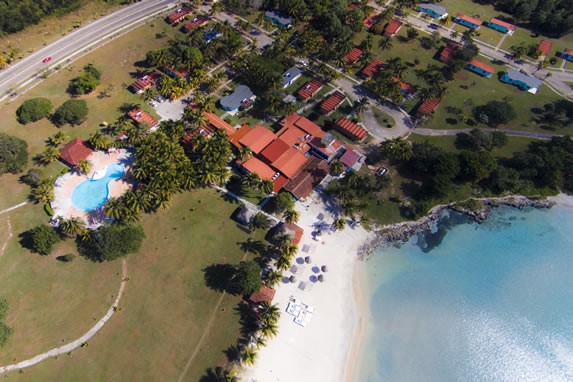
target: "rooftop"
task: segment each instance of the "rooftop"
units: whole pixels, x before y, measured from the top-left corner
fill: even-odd
[[[344,100],[346,98],[344,94],[338,91],[336,91],[333,93],[323,101],[320,107],[321,111],[325,113],[329,113],[337,109]]]
[[[459,49],[459,45],[456,43],[452,42],[448,42],[445,47],[443,47],[440,53],[440,60],[444,61],[448,61],[452,59],[454,55],[455,52]]]
[[[60,152],[60,159],[65,162],[74,167],[78,165],[81,160],[86,160],[94,151],[88,147],[82,139],[78,138],[74,138],[74,139],[64,146]]]
[[[543,82],[542,80],[536,77],[529,75],[523,73],[516,69],[512,68],[508,68],[506,73],[512,80],[521,82],[527,84],[531,88],[539,88]]]
[[[538,47],[538,51],[542,53],[543,55],[547,55],[549,54],[552,47],[552,42],[549,40],[541,40],[539,43]]]
[[[373,12],[374,13],[370,13],[363,21],[363,25],[367,28],[369,28],[373,26],[377,21],[378,17],[377,13]]]
[[[241,103],[245,100],[251,99],[255,95],[248,86],[244,85],[239,85],[232,93],[220,99],[220,103],[223,109],[228,110],[234,110],[238,109],[241,105]]]
[[[209,17],[204,15],[199,15],[193,19],[184,24],[184,30],[188,32],[193,29],[204,25],[209,21]]]
[[[346,64],[351,65],[357,62],[362,55],[362,51],[358,48],[354,47],[345,55],[343,60]]]
[[[259,159],[253,156],[242,164],[242,167],[246,169],[248,172],[257,174],[261,179],[266,180],[270,180],[275,175],[276,171],[266,164]]]
[[[274,289],[263,284],[262,283],[260,290],[249,297],[249,301],[256,304],[258,303],[265,302],[272,302],[276,292]]]
[[[283,73],[283,87],[285,87],[295,78],[296,78],[302,74],[302,71],[297,67],[292,67]]]
[[[384,30],[384,33],[389,35],[393,35],[397,33],[402,26],[404,24],[398,20],[392,19],[387,25]]]
[[[158,123],[158,121],[146,112],[139,108],[134,108],[127,113],[129,117],[137,123],[140,124],[145,124],[149,126],[147,127],[155,127]]]
[[[490,23],[502,26],[510,30],[516,31],[515,30],[518,28],[514,25],[509,23],[502,20],[496,18],[492,18],[490,21]]]
[[[431,10],[438,14],[442,15],[447,13],[447,9],[443,6],[435,4],[429,3],[420,3],[419,2],[418,7]]]
[[[297,94],[301,99],[306,100],[312,97],[323,85],[320,81],[319,81],[315,79],[310,81],[306,83],[298,90]]]
[[[260,153],[261,157],[270,163],[272,163],[279,159],[283,154],[289,150],[292,146],[287,143],[279,138],[280,139],[276,139],[271,143]]]
[[[482,21],[480,19],[476,18],[470,16],[465,14],[459,13],[458,15],[457,13],[456,19],[463,20],[470,23],[474,25],[480,26],[482,25]]]
[[[495,73],[496,69],[492,66],[484,63],[476,59],[472,59],[468,64],[480,69],[481,69],[486,72],[491,73]]]
[[[244,125],[229,136],[229,142],[233,145],[238,149],[242,148],[243,147],[239,142],[247,133],[253,129],[252,127],[246,124]]]
[[[239,141],[241,145],[250,147],[254,154],[258,154],[274,140],[278,137],[271,131],[263,126],[257,125],[244,135]]]
[[[285,185],[284,189],[294,195],[298,199],[302,199],[308,197],[316,186],[329,174],[329,167],[326,161],[317,157],[312,157],[300,173],[292,179]]]
[[[308,133],[293,125],[283,127],[277,132],[277,136],[283,141],[287,143],[290,146],[300,145],[304,145],[306,141],[306,137]]]
[[[176,23],[180,21],[188,15],[192,13],[192,8],[182,7],[173,12],[168,15],[168,21],[171,23]]]
[[[428,99],[423,102],[420,105],[417,110],[417,112],[424,114],[431,114],[440,105],[441,101],[439,98],[434,98],[432,99]]]
[[[361,70],[361,74],[368,78],[372,78],[376,74],[383,68],[384,62],[378,59],[373,59],[372,61]]]
[[[304,233],[303,229],[297,225],[292,223],[282,223],[285,225],[286,229],[294,232],[294,236],[291,242],[294,245],[298,245],[300,242]]]
[[[348,119],[344,117],[339,117],[335,122],[337,127],[344,133],[356,138],[357,140],[361,140],[367,136],[368,134],[367,130]]]
[[[360,157],[360,156],[356,151],[352,150],[346,150],[346,152],[340,157],[340,161],[348,168],[352,168],[356,163]]]
[[[217,129],[221,130],[221,129],[226,131],[227,135],[231,135],[236,132],[236,129],[228,123],[226,122],[215,114],[209,112],[205,112],[204,115],[207,120],[208,124]]]
[[[132,88],[136,93],[141,92],[150,87],[155,85],[157,82],[161,77],[161,76],[158,72],[154,71],[150,73],[145,75],[140,78],[134,83],[131,86]]]
[[[294,148],[291,147],[286,151],[277,159],[270,164],[288,178],[292,178],[297,175],[305,164],[307,163],[308,159],[303,153]]]

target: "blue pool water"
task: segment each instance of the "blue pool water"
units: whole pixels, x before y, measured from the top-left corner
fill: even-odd
[[[121,178],[125,172],[125,167],[120,163],[116,163],[107,166],[105,175],[99,179],[89,179],[80,183],[73,189],[71,197],[73,206],[78,209],[89,212],[97,209],[103,205],[107,201],[109,193],[109,183],[113,180]]]
[[[489,221],[482,225],[460,220],[442,229],[443,237],[417,237],[401,247],[380,248],[361,268],[364,300],[368,303],[367,327],[361,346],[356,378],[358,382],[401,381],[473,381],[573,381],[573,208],[557,207],[549,210],[518,210],[500,207]],[[434,248],[428,250],[429,242]]]

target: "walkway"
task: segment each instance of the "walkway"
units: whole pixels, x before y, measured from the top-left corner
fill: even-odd
[[[232,198],[239,201],[249,207],[261,213],[276,223],[279,223],[281,220],[274,216],[262,210],[259,206],[255,205],[247,200],[242,198],[239,196],[230,191],[223,187],[222,187],[214,185],[211,187],[219,191],[223,192]]]
[[[8,243],[13,236],[13,234],[11,224],[9,217],[7,219],[7,225],[8,229],[7,233],[7,237],[3,244],[1,249],[0,250],[0,257],[2,257],[8,244]]]
[[[1,211],[0,210],[0,215],[7,213],[23,206],[29,203],[26,201],[24,202],[23,202],[8,208]]]
[[[31,358],[15,364],[0,367],[0,374],[12,371],[23,369],[37,364],[51,357],[69,353],[73,350],[81,346],[94,336],[98,332],[99,332],[116,311],[122,296],[127,280],[127,267],[126,260],[122,258],[122,279],[116,300],[108,310],[104,317],[99,320],[90,330],[81,337],[65,345],[55,348]]]
[[[479,131],[500,132],[504,132],[507,136],[522,137],[545,140],[549,140],[553,137],[559,137],[563,135],[556,134],[536,132],[521,131],[506,129],[480,128]],[[459,133],[469,133],[472,129],[469,128],[465,129],[437,129],[421,128],[417,128],[411,132],[415,134],[427,136],[451,136],[456,135]]]

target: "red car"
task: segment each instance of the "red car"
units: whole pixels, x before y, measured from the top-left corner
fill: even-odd
[[[43,63],[47,63],[51,61],[52,59],[51,57],[47,57],[43,59],[42,62]]]

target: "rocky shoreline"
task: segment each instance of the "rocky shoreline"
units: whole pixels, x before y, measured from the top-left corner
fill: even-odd
[[[415,221],[411,221],[380,227],[375,230],[377,236],[372,241],[363,245],[360,249],[358,254],[360,259],[366,258],[376,247],[386,244],[398,244],[407,242],[413,236],[422,231],[430,229],[433,222],[440,218],[442,211],[449,209],[464,214],[478,223],[486,221],[490,216],[493,209],[502,206],[509,206],[515,208],[522,209],[527,207],[534,208],[551,208],[557,203],[552,199],[531,198],[519,195],[505,197],[472,199],[465,201],[436,206],[431,209],[429,214]]]

